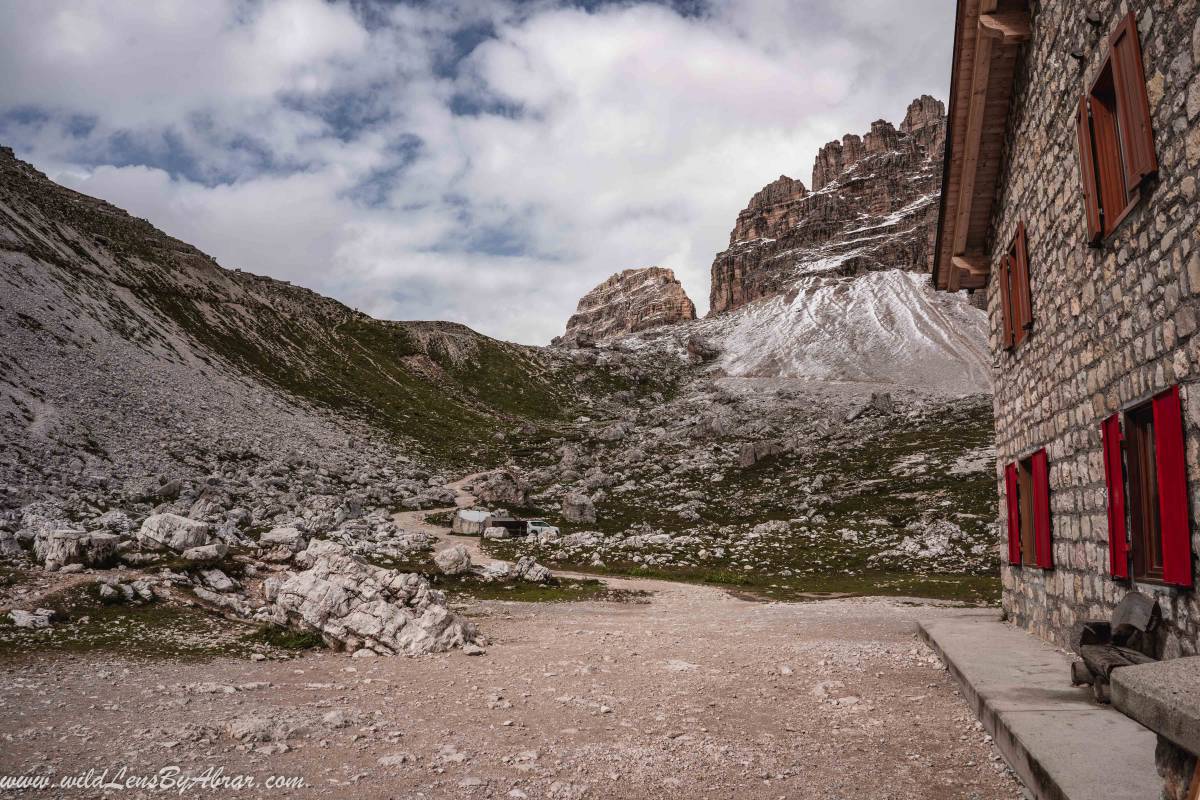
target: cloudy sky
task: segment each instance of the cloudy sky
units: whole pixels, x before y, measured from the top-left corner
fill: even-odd
[[[924,92],[946,98],[953,12],[947,0],[681,0],[677,2],[597,2],[232,0],[0,0],[0,141],[65,185],[110,201],[216,256],[223,265],[294,281],[385,319],[454,319],[496,337],[540,345],[561,331],[579,296],[617,270],[655,264],[673,268],[703,314],[707,307],[709,266],[751,194],[782,173],[808,181],[816,148],[848,131],[864,132],[877,117],[900,121],[909,100]]]

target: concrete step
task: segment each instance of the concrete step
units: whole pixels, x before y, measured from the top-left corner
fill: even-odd
[[[1070,656],[999,619],[997,611],[969,610],[917,623],[922,637],[936,650],[961,685],[963,694],[1013,770],[1037,800],[1152,800],[1160,795],[1162,783],[1155,770],[1155,734],[1115,709],[1095,703],[1087,689],[1070,686]]]

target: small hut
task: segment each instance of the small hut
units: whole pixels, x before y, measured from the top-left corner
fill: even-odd
[[[493,516],[491,512],[484,509],[457,509],[452,521],[452,531],[457,534],[466,535],[482,535],[483,531],[488,527]]]

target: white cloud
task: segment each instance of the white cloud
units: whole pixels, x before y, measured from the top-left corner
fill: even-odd
[[[295,281],[383,317],[453,319],[499,337],[540,344],[561,330],[579,295],[619,269],[656,263],[674,268],[700,309],[707,307],[708,267],[751,193],[783,172],[807,180],[817,147],[847,131],[861,132],[880,115],[898,121],[908,100],[925,91],[944,96],[952,14],[938,2],[719,0],[704,14],[684,16],[665,6],[628,2],[588,11],[550,3],[460,2],[387,6],[288,0],[160,3],[83,1],[0,8],[0,131],[0,138],[65,184],[105,198],[216,255],[222,263]]]

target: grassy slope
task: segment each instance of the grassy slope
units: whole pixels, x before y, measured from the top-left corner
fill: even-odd
[[[615,534],[643,523],[676,536],[707,531],[713,538],[702,546],[735,544],[723,555],[692,564],[664,563],[647,566],[630,560],[631,553],[603,552],[604,569],[595,569],[583,558],[561,563],[574,569],[701,581],[728,585],[783,599],[811,592],[840,592],[926,596],[989,601],[1000,595],[993,547],[974,553],[974,546],[992,542],[995,486],[990,470],[952,475],[949,467],[966,451],[991,445],[993,434],[989,403],[984,397],[969,403],[958,401],[899,429],[890,426],[854,431],[819,442],[813,451],[767,459],[748,469],[727,468],[715,483],[703,472],[684,473],[677,488],[665,494],[645,475],[633,475],[640,488],[630,493],[610,492],[597,506],[598,522],[583,526],[563,522],[554,507],[537,510],[569,533],[584,528]],[[922,570],[911,558],[878,558],[879,551],[900,545],[908,526],[932,513],[959,525],[966,537],[953,543],[941,563],[955,566]],[[740,547],[749,528],[765,522],[796,519],[802,503],[825,519],[768,533]],[[707,497],[698,522],[681,519],[669,507],[680,492],[701,489]],[[500,555],[514,555],[528,547],[524,542],[488,543]],[[806,487],[809,477],[825,476],[825,489],[811,493]],[[668,549],[649,545],[637,553],[654,556],[666,554]],[[534,550],[537,556],[552,562],[553,546]],[[664,453],[659,459],[669,464],[673,455]],[[861,534],[847,539],[846,530]]]
[[[552,427],[576,413],[581,392],[604,393],[629,388],[612,378],[521,346],[500,342],[450,323],[403,323],[379,321],[309,291],[281,282],[220,268],[209,256],[108,204],[58,186],[7,153],[0,153],[0,199],[15,212],[0,212],[0,222],[15,233],[21,251],[52,266],[47,272],[68,295],[79,298],[114,334],[167,357],[185,357],[172,339],[177,328],[201,345],[201,360],[225,363],[312,404],[360,417],[437,461],[451,466],[490,466],[508,457],[496,436],[526,422]]]

